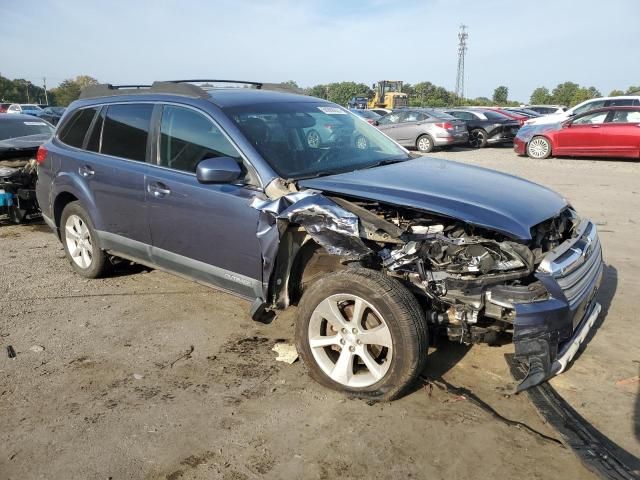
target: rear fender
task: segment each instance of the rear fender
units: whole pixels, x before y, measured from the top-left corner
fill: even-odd
[[[67,172],[59,172],[53,183],[51,198],[52,198],[52,206],[55,206],[57,198],[62,194],[67,193],[72,195],[77,198],[90,217],[93,224],[97,230],[104,230],[103,225],[102,218],[96,205],[95,198],[89,187],[86,183],[75,176]],[[58,227],[57,223],[59,219],[54,219]]]

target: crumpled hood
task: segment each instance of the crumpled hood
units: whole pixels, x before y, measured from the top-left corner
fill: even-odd
[[[525,240],[531,239],[530,228],[557,215],[568,205],[567,201],[557,193],[545,187],[514,176],[483,168],[451,161],[425,157],[384,166],[299,181],[300,187],[341,194],[363,199],[369,199],[393,205],[412,208],[446,216],[503,233],[513,238]]]

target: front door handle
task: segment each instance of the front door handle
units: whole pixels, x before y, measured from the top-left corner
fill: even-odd
[[[148,184],[147,191],[157,198],[162,198],[170,194],[171,190],[167,186],[160,182],[153,182]]]
[[[591,128],[600,128],[600,125],[592,125]]]
[[[87,178],[92,176],[96,173],[95,172],[89,165],[86,165],[79,167],[78,171],[81,176]]]

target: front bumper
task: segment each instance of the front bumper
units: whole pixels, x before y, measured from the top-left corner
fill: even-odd
[[[602,279],[604,267],[601,248],[595,225],[587,220],[583,220],[578,229],[576,236],[566,241],[548,254],[536,272],[536,276],[550,293],[546,300],[524,303],[514,303],[515,314],[513,335],[516,359],[527,364],[529,368],[528,375],[516,389],[520,391],[538,384],[564,371],[588,335],[600,312],[601,306],[594,300]]]
[[[526,143],[522,140],[520,138],[516,137],[513,142],[513,144],[514,152],[519,155],[525,155],[526,153]]]

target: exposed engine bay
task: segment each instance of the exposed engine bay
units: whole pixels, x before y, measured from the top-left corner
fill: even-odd
[[[27,220],[35,219],[41,216],[39,207],[36,198],[35,187],[37,179],[36,164],[35,158],[30,160],[22,160],[0,161],[0,217],[4,216],[14,223],[21,223]]]
[[[361,216],[365,238],[378,239],[387,234],[393,242],[376,242],[380,248],[368,259],[390,275],[397,277],[411,286],[415,293],[425,295],[428,300],[428,320],[435,326],[442,327],[450,339],[466,343],[483,342],[496,343],[498,333],[512,330],[514,311],[511,307],[512,302],[532,302],[546,298],[548,294],[545,288],[533,274],[547,252],[551,250],[570,237],[578,222],[575,212],[568,208],[559,216],[533,228],[531,242],[515,241],[503,235],[454,220],[405,209],[369,202],[347,201],[337,198],[331,199],[353,212],[353,205],[375,215],[387,224],[367,220],[367,215]]]

